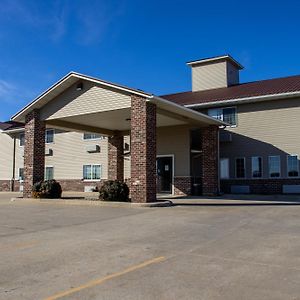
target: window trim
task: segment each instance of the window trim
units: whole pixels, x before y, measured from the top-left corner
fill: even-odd
[[[48,180],[52,180],[50,179],[46,179],[46,169],[48,168],[52,168],[53,170],[53,178],[51,179],[54,179],[54,166],[52,165],[47,165],[46,164],[45,169],[44,173],[45,171],[44,176],[45,178],[43,179]]]
[[[238,110],[237,106],[226,106],[224,107],[220,107],[208,108],[207,112],[207,116],[208,115],[210,116],[208,112],[211,110],[215,109],[219,109],[222,110],[222,114],[221,117],[222,115],[221,121],[225,122],[224,121],[224,117],[223,110],[225,109],[234,108],[235,110],[235,116],[236,124],[234,125],[230,125],[227,127],[234,128],[238,126]]]
[[[45,131],[45,144],[53,144],[54,142],[55,129],[51,128],[47,129]],[[49,131],[53,131],[53,141],[51,142],[47,142],[46,138],[47,136],[47,132]]]
[[[84,137],[85,134],[97,134],[99,133],[94,133],[84,132],[82,136],[82,140],[85,141],[94,141],[103,140],[104,139],[102,135],[100,133],[99,136],[98,138],[86,139]]]
[[[23,183],[25,178],[24,177],[24,167],[19,167],[18,170],[18,181],[21,183]],[[20,174],[20,170],[22,169],[23,171],[23,179],[19,179],[21,178]]]
[[[263,171],[264,167],[263,169],[263,157],[261,156],[251,156],[251,178],[255,179],[259,179],[264,178],[263,173],[264,175]],[[253,174],[253,166],[252,159],[254,158],[261,158],[261,176],[259,177],[254,177]]]
[[[82,180],[85,182],[98,182],[102,180],[102,164],[96,163],[85,163],[87,164],[83,164],[82,167]],[[84,166],[100,166],[100,179],[84,179]]]
[[[287,178],[299,178],[299,155],[297,154],[288,154],[286,157],[286,172]],[[288,163],[288,159],[289,157],[293,157],[296,156],[297,158],[297,168],[298,176],[289,176]]]
[[[282,178],[282,174],[281,161],[281,156],[279,155],[269,155],[268,158],[268,178],[275,179],[277,179]],[[270,174],[271,176],[270,171],[270,158],[273,157],[279,157],[279,176],[277,177],[271,177]]]
[[[220,157],[220,179],[223,180],[230,179],[230,158],[228,157]],[[227,160],[228,162],[228,177],[221,177],[221,160]]]
[[[21,132],[20,134],[19,132],[19,147],[24,147],[25,146],[25,132]],[[21,140],[20,136],[23,135],[24,135],[24,143],[22,146],[21,144]]]
[[[247,177],[247,173],[246,162],[246,158],[244,157],[235,157],[235,166],[234,164],[235,172],[235,178],[238,179],[246,179]],[[237,159],[243,159],[244,163],[244,170],[245,176],[243,177],[237,177],[237,173],[236,162]]]

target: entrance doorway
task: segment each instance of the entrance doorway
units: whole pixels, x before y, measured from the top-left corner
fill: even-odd
[[[167,156],[158,156],[157,159],[157,192],[160,193],[170,193],[170,195],[173,191],[173,156],[169,156],[165,155]]]

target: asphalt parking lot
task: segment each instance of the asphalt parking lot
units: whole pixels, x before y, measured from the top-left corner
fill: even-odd
[[[35,203],[10,202],[11,194],[0,193],[0,299],[48,299],[144,299],[252,299],[300,299],[300,207],[299,203],[281,204],[245,201],[227,201],[215,203],[202,201],[196,201],[174,207],[158,208],[140,208],[106,207]]]

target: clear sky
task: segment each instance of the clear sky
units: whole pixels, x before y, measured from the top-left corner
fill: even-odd
[[[44,90],[71,70],[147,91],[156,95],[191,90],[190,69],[184,64],[190,60],[229,53],[246,67],[241,73],[241,82],[300,74],[300,0],[272,1],[267,0],[235,1],[189,1],[163,0],[159,1],[115,0],[72,0],[68,1],[44,0],[0,0],[0,120],[4,121]]]

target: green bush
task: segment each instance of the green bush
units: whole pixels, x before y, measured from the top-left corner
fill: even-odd
[[[54,199],[57,198],[61,198],[62,190],[61,186],[58,182],[53,179],[51,180],[41,181],[34,184],[33,189],[33,197],[36,198],[50,198]]]
[[[99,199],[106,201],[127,202],[129,202],[129,189],[126,183],[116,180],[110,180],[104,182],[99,191]]]

